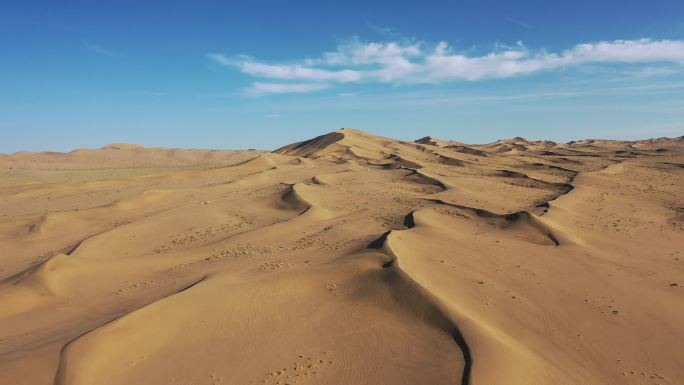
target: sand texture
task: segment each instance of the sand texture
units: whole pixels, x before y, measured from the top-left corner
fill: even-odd
[[[587,140],[561,144],[515,138],[478,146],[427,137],[409,143],[352,129],[344,129],[268,152],[167,149],[118,144],[67,153],[20,153],[0,155],[0,385],[206,385],[235,384],[546,385],[551,384],[684,385],[684,138],[631,141]]]

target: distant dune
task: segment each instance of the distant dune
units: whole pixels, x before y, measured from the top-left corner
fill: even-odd
[[[663,138],[634,141],[586,140],[563,143],[516,138],[476,145],[426,136],[410,143],[347,128],[268,152],[147,148],[133,144],[116,144],[64,153],[14,153],[0,157],[0,384],[24,385],[193,384],[413,384],[417,385],[684,384],[684,138]]]
[[[112,144],[106,145],[102,147],[102,149],[127,150],[139,150],[143,149],[143,146],[138,144],[118,143],[114,143]]]

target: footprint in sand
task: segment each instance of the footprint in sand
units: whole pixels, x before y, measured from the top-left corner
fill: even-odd
[[[332,351],[324,351],[319,353],[301,354],[288,366],[268,371],[262,380],[257,383],[282,385],[305,384],[315,384],[320,383],[319,376],[336,364]]]

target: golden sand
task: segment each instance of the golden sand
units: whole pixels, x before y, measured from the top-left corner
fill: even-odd
[[[67,153],[19,153],[0,156],[0,385],[258,384],[462,384],[485,385],[610,384],[683,384],[684,378],[684,140],[680,138],[624,142],[592,139],[565,144],[516,138],[479,146],[427,137],[414,142],[404,142],[351,129],[344,129],[272,152],[151,149],[125,143]]]

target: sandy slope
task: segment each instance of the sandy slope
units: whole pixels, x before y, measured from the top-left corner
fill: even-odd
[[[0,384],[506,384],[682,384],[684,380],[684,144],[682,138],[626,142],[590,140],[564,144],[515,138],[481,146],[427,137],[407,143],[348,128],[307,141],[288,145],[271,153],[154,149],[121,144],[69,153],[21,153],[0,156]]]

